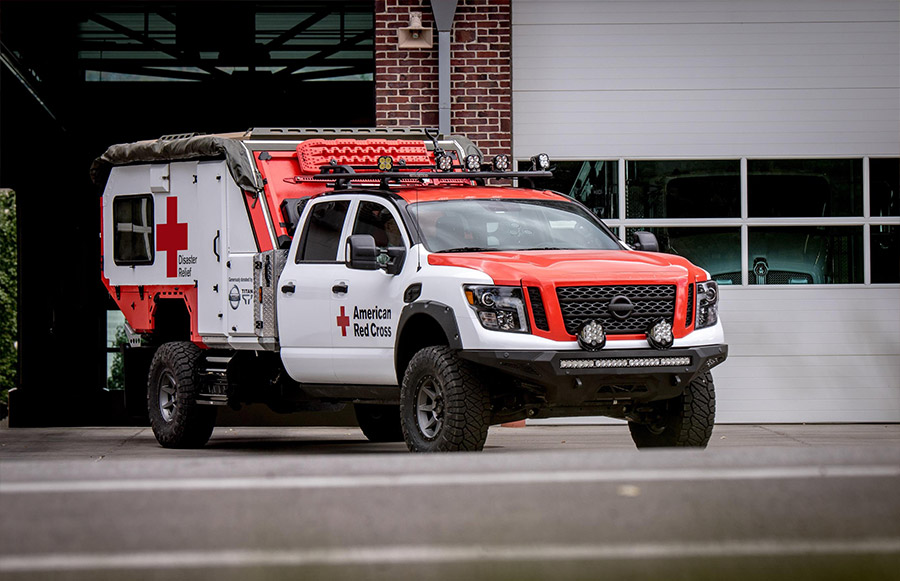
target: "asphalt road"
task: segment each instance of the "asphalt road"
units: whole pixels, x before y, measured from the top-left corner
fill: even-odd
[[[0,577],[5,579],[473,579],[900,579],[900,425],[881,426],[717,426],[709,450],[635,451],[623,426],[492,428],[484,454],[411,455],[402,444],[369,444],[355,428],[219,428],[207,449],[177,452],[158,448],[149,430],[133,428],[0,430]]]

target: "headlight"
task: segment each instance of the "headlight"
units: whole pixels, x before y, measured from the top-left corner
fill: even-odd
[[[715,325],[718,320],[718,284],[714,281],[708,281],[697,283],[697,306],[695,322],[695,329],[699,329]]]
[[[490,330],[525,333],[529,331],[522,291],[521,287],[464,285],[464,290],[466,298],[471,308],[475,311],[480,322],[483,327]]]
[[[545,153],[541,153],[536,155],[531,158],[532,166],[532,170],[537,171],[545,171],[549,170],[550,166],[550,160],[549,156]]]
[[[482,156],[475,154],[471,154],[466,156],[465,161],[465,169],[471,172],[480,171],[482,164]]]

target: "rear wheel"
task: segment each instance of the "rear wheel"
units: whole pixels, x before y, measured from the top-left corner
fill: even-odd
[[[372,442],[399,442],[404,440],[400,419],[400,410],[398,405],[354,404],[354,410],[359,426],[366,437]]]
[[[433,346],[422,349],[414,355],[407,368],[401,388],[401,403],[400,410],[402,431],[409,449],[416,452],[479,451],[483,449],[490,421],[490,400],[486,391],[469,364],[458,359],[449,347]]]
[[[638,448],[665,447],[706,447],[711,436],[714,424],[715,412],[715,398],[713,378],[707,371],[694,379],[686,388],[684,394],[676,398],[656,403],[657,408],[654,419],[649,423],[628,422],[632,438]]]
[[[160,444],[168,448],[196,448],[204,446],[209,439],[215,425],[216,407],[200,405],[197,401],[200,387],[197,377],[197,370],[202,351],[191,342],[171,342],[164,344],[158,349],[151,362],[148,379],[148,411],[153,432]]]

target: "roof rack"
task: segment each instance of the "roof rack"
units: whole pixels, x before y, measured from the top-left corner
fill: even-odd
[[[426,138],[426,134],[422,129],[402,127],[370,127],[318,128],[266,127],[250,129],[247,135],[248,140],[262,140],[282,138],[345,138],[362,137],[397,138],[403,139],[416,138]]]
[[[351,182],[358,181],[380,181],[382,189],[389,189],[390,181],[414,181],[428,179],[453,180],[474,180],[482,183],[486,179],[523,179],[527,181],[533,186],[532,178],[552,177],[553,173],[549,171],[470,171],[458,172],[426,171],[377,171],[357,173],[353,167],[347,166],[322,166],[323,173],[311,176],[310,179],[317,181],[333,181],[335,190],[346,189]]]

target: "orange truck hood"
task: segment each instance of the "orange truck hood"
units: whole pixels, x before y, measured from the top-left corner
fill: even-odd
[[[683,258],[675,255],[621,250],[567,250],[563,251],[549,251],[442,253],[429,255],[428,263],[435,266],[455,266],[482,271],[492,278],[496,284],[507,285],[533,284],[539,286],[578,286],[624,284],[685,284],[706,279],[704,271]]]

